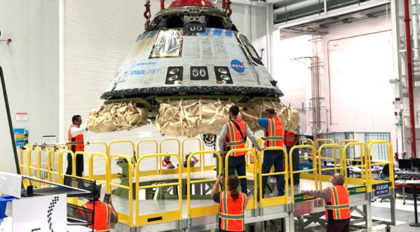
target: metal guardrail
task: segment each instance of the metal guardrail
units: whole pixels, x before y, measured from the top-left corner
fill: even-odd
[[[342,170],[342,166],[338,165],[337,164],[337,150],[339,149],[339,145],[335,143],[328,143],[320,146],[318,150],[318,165],[319,185],[319,189],[322,189],[322,179],[323,171],[329,171],[333,170],[335,175],[337,172],[337,170]],[[327,148],[332,148],[333,150],[333,157],[322,157],[322,150]],[[322,161],[325,160],[333,160],[334,167],[328,168],[326,167],[322,168]],[[339,160],[342,160],[341,153],[339,153]]]
[[[164,155],[169,156],[176,157],[179,163],[181,160],[178,154],[173,153],[169,153],[163,154],[160,153],[156,154],[147,154],[140,157],[137,162],[135,168],[136,195],[136,217],[135,215],[136,226],[141,226],[159,223],[166,221],[182,220],[182,175],[181,168],[178,168],[178,182],[172,183],[155,184],[151,185],[140,186],[139,182],[140,177],[140,173],[139,169],[142,161],[147,158],[151,158],[160,157]],[[139,190],[144,189],[164,187],[168,187],[171,186],[178,186],[178,210],[173,210],[160,213],[157,217],[155,214],[149,215],[140,215],[140,209]],[[130,203],[130,208],[132,205]]]
[[[153,143],[155,147],[155,154],[159,153],[159,145],[157,141],[153,139],[149,139],[147,140],[141,140],[137,142],[136,147],[137,155],[140,156],[141,156],[140,147],[141,144],[149,143]],[[160,174],[159,173],[161,169],[160,161],[160,157],[156,157],[155,159],[156,169],[156,174]]]
[[[109,163],[111,163],[113,159],[119,159],[123,161],[127,162],[128,168],[128,175],[127,177],[129,181],[128,186],[114,183],[109,181],[109,185],[115,187],[116,187],[129,190],[128,195],[128,202],[130,202],[132,202],[133,198],[133,190],[132,185],[133,169],[130,156],[121,154],[110,154],[109,157]],[[118,211],[119,221],[131,227],[135,226],[134,225],[133,220],[133,205],[130,203],[129,206],[129,215],[119,212]]]
[[[186,161],[184,160],[185,150],[185,143],[189,141],[197,141],[198,143],[198,151],[203,151],[204,149],[204,143],[201,139],[193,137],[188,137],[184,139],[183,140],[181,146],[181,150],[182,152],[180,153],[181,159],[182,161]],[[204,171],[205,163],[204,154],[200,154],[200,159],[199,159],[201,171]]]
[[[275,150],[276,151],[283,152],[284,162],[284,170],[279,172],[259,173],[259,189],[262,191],[259,191],[259,196],[260,206],[263,207],[267,207],[282,204],[288,204],[289,200],[288,201],[289,193],[288,195],[289,189],[288,191],[289,165],[287,151],[284,147],[265,147],[264,149],[259,152],[259,157],[258,161],[259,165],[259,169],[261,172],[262,168],[263,162],[262,162],[265,151],[271,151]],[[285,183],[285,194],[286,195],[282,196],[267,198],[263,198],[262,183],[262,178],[265,176],[269,177],[270,176],[276,176],[278,175],[284,175]],[[257,174],[258,173],[253,174],[256,176]],[[255,188],[254,193],[256,190]]]
[[[208,212],[197,212],[192,210],[191,207],[191,186],[192,184],[205,183],[215,181],[217,180],[217,176],[220,175],[222,168],[222,158],[219,152],[215,151],[196,151],[198,152],[194,152],[188,157],[187,162],[187,214],[189,219],[191,219],[191,217],[198,216],[204,216],[209,214],[210,213],[217,213],[218,209],[220,208],[216,207],[212,207],[214,211]],[[211,155],[215,155],[217,158],[218,162],[217,164],[219,168],[219,172],[217,174],[216,178],[205,179],[197,180],[191,180],[191,159],[194,155],[198,155],[197,154],[203,157],[207,154]]]
[[[290,175],[291,181],[290,180],[291,185],[291,189],[292,203],[296,202],[295,201],[294,194],[294,174],[302,174],[308,172],[312,172],[312,175],[311,175],[314,180],[315,185],[315,189],[318,190],[319,188],[317,169],[317,160],[315,148],[313,145],[296,145],[298,146],[294,146],[290,149],[289,158]],[[300,156],[305,158],[312,159],[312,169],[294,170],[293,169],[293,151],[296,149],[311,149],[312,151],[312,157],[310,157]]]
[[[87,158],[89,165],[88,176],[83,178],[93,179],[97,178],[94,162],[103,161],[105,165],[105,175],[101,180],[106,186],[106,192],[111,193],[112,187],[127,189],[129,193],[129,202],[133,202],[133,191],[136,191],[136,207],[135,218],[133,204],[129,205],[129,214],[119,213],[120,221],[130,227],[148,225],[167,221],[182,220],[182,176],[183,168],[178,168],[178,182],[172,183],[140,186],[139,181],[141,177],[140,164],[145,158],[156,158],[156,168],[162,156],[175,156],[181,166],[183,161],[179,154],[173,153],[142,154],[133,166],[132,162],[136,153],[140,155],[140,145],[147,142],[154,144],[155,150],[161,151],[165,141],[174,141],[178,143],[178,152],[184,151],[185,139],[181,147],[178,139],[165,139],[159,143],[155,140],[143,140],[138,142],[132,156],[119,154],[109,154],[111,145],[118,143],[129,143],[133,147],[134,143],[126,141],[114,141],[107,145],[101,142],[87,143],[104,145],[107,153],[95,152],[78,152],[74,153],[70,150],[57,148],[60,146],[46,147],[29,144],[19,150],[20,168],[22,172],[26,170],[28,176],[33,176],[61,183],[66,175],[64,171],[64,155],[70,154],[73,161],[71,177],[76,175],[76,155],[82,155]],[[315,143],[320,141],[312,142],[308,138],[309,145],[299,145],[291,147],[289,155],[284,147],[268,147],[257,153],[254,148],[238,149],[229,151],[224,160],[224,169],[227,174],[229,158],[233,152],[246,152],[256,161],[253,169],[244,176],[238,178],[253,178],[254,184],[254,196],[247,208],[257,209],[257,197],[260,201],[260,207],[275,206],[289,203],[288,193],[281,200],[274,198],[262,198],[262,191],[256,190],[262,188],[262,176],[268,176],[285,175],[285,193],[289,187],[293,197],[294,191],[293,174],[304,174],[314,181],[316,190],[322,188],[322,180],[326,178],[322,171],[344,172],[345,180],[345,187],[349,184],[358,184],[366,186],[367,192],[373,192],[375,184],[390,182],[393,189],[394,187],[393,162],[392,144],[388,141],[368,141],[364,143],[353,140],[344,140],[338,143],[327,143],[320,146],[317,153],[314,147]],[[164,187],[175,186],[179,188],[178,210],[163,212],[164,220],[150,220],[140,215],[141,211],[138,193],[140,189]],[[192,156],[199,155],[203,161],[206,155],[215,155],[218,159],[217,165],[221,166],[223,161],[221,155],[216,151],[201,151],[194,152],[188,157],[186,170],[187,176],[187,212],[190,219],[198,215],[208,215],[208,212],[195,212],[191,205],[191,184],[196,184],[215,181],[215,178],[191,180],[192,168],[190,164]],[[285,155],[285,171],[261,174],[261,168],[263,152],[268,150],[281,150]],[[128,164],[128,185],[112,183],[112,175],[111,164],[114,159],[121,159]],[[293,153],[294,149],[307,149],[312,151],[310,156],[301,156],[299,158],[312,159],[312,169],[293,170]],[[378,144],[386,145],[388,150],[388,161],[372,160],[371,155],[372,148]],[[390,180],[377,180],[372,177],[372,166],[384,166],[389,164]],[[360,158],[348,159],[345,154],[349,148],[359,148],[361,154]],[[360,178],[348,177],[349,168],[360,168]],[[323,151],[328,148],[334,149],[334,158],[324,157]],[[334,167],[322,167],[322,160],[333,161]],[[134,189],[131,181],[133,176],[134,171],[136,184]],[[225,175],[225,189],[227,189],[227,175]],[[215,207],[210,207],[212,213],[216,213]],[[33,162],[33,152],[36,156],[36,162]],[[289,177],[291,181],[290,186],[286,183]],[[290,202],[295,203],[294,196]],[[95,160],[95,156],[102,159]],[[42,172],[48,174],[43,177]],[[199,147],[203,145],[199,142]],[[337,148],[339,152],[336,154]]]
[[[348,169],[351,168],[360,168],[360,175],[361,182],[358,184],[366,184],[365,177],[367,173],[366,167],[367,168],[366,164],[365,149],[365,144],[361,142],[350,142],[345,145],[343,149],[343,153],[342,154],[347,154],[347,149],[349,149],[349,147],[360,147],[361,156],[360,159],[355,159],[357,158],[352,159],[348,159],[343,155],[343,164],[345,180],[345,186],[347,189],[349,180],[348,173]],[[357,162],[361,163],[359,164],[353,164],[353,162]],[[348,161],[352,162],[349,166]]]

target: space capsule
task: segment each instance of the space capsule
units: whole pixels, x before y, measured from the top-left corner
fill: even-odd
[[[95,131],[110,131],[145,125],[147,118],[156,119],[157,126],[164,134],[193,136],[198,133],[215,133],[223,123],[227,118],[226,107],[235,104],[247,106],[251,104],[261,105],[261,101],[270,101],[275,108],[282,107],[279,98],[283,95],[273,79],[264,66],[258,53],[245,35],[239,32],[229,17],[231,12],[229,3],[223,2],[223,8],[219,9],[207,0],[176,0],[168,7],[157,13],[153,19],[147,22],[143,33],[139,34],[127,57],[119,69],[114,79],[101,97],[106,103],[101,109],[91,112],[89,129]],[[178,107],[178,111],[181,115],[183,104],[192,104],[199,102],[200,107],[210,106],[204,111],[218,111],[208,115],[207,123],[215,122],[221,125],[207,129],[196,120],[203,120],[202,109],[195,110],[187,117],[179,119],[176,115],[176,109],[169,109],[167,104]],[[112,106],[126,109],[131,107],[136,108],[127,114],[129,118],[124,124],[114,121],[118,117],[112,114],[125,114],[119,110],[112,110]],[[205,128],[189,133],[185,133],[186,126]],[[179,120],[186,121],[175,126]],[[105,125],[107,121],[115,126]],[[164,129],[173,126],[168,131]]]

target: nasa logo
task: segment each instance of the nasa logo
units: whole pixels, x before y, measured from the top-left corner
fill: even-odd
[[[243,62],[241,62],[238,60],[233,60],[232,59],[231,64],[232,69],[239,73],[243,73],[245,70],[245,68]]]

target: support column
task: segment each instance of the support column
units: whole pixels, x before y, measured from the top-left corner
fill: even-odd
[[[368,202],[366,205],[363,205],[363,211],[365,215],[366,228],[367,230],[371,230],[372,226],[372,219],[371,202],[371,194],[367,192]]]
[[[267,4],[266,9],[266,54],[267,58],[266,62],[266,66],[269,73],[272,74],[272,37],[274,25],[273,18],[273,4]]]
[[[391,225],[396,225],[396,203],[395,190],[392,190],[391,194],[389,200],[390,198],[390,207],[391,221]]]

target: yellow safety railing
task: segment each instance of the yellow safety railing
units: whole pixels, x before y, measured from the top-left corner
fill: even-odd
[[[359,140],[351,139],[344,139],[346,140],[341,140],[339,143],[339,147],[342,148],[344,144],[345,145],[346,143],[357,142],[361,142]]]
[[[153,139],[150,139],[146,140],[141,140],[137,142],[136,146],[137,152],[137,154],[140,158],[140,145],[142,144],[149,143],[153,143],[155,146],[155,152],[153,153],[159,153],[159,146],[157,141]],[[158,157],[156,157],[156,173],[158,176],[160,169],[161,165],[159,165],[160,163],[160,158]]]
[[[177,152],[178,156],[181,156],[181,144],[179,140],[175,138],[165,138],[167,139],[162,139],[159,144],[159,153],[162,154],[162,155],[158,157],[160,162],[160,170],[165,171],[171,171],[169,170],[162,170],[162,163],[161,161],[162,157],[166,156],[164,152],[163,151],[163,144],[166,143],[173,141],[176,142],[177,146]],[[183,163],[179,163],[180,167],[182,164]],[[182,157],[181,160],[182,161],[183,161]]]
[[[343,145],[347,144],[348,143],[354,143],[352,142],[360,143],[360,141],[359,140],[351,139],[346,139],[339,142],[339,150],[341,155],[342,153],[342,157],[344,157],[341,161],[340,159],[340,164],[343,168],[344,164],[345,163],[343,163],[346,158],[347,160],[347,153],[346,155],[343,151]]]
[[[342,155],[343,159],[343,167],[345,175],[345,187],[347,188],[349,183],[354,184],[365,185],[366,183],[365,177],[367,173],[366,166],[365,148],[365,144],[361,142],[351,142],[349,143],[348,143],[344,146]],[[347,149],[350,147],[360,147],[360,159],[353,158],[351,159],[347,158],[345,154],[347,154]],[[350,168],[360,168],[360,179],[358,178],[354,178],[348,177],[348,169],[352,169]],[[358,162],[361,164],[353,164],[353,162]],[[352,162],[349,166],[348,162]]]
[[[42,179],[47,179],[45,180],[50,181],[51,173],[51,149],[47,147],[36,147],[37,153],[37,178]],[[44,161],[43,163],[42,159],[44,156],[45,154],[46,156],[46,162]],[[46,174],[46,177],[44,178],[41,175],[42,172]],[[42,165],[45,165],[45,168],[42,167]],[[44,185],[40,183],[39,183],[37,184]]]
[[[317,138],[319,139],[315,139],[314,143],[316,147],[318,147],[322,145],[322,143],[335,143],[333,139],[323,138]]]
[[[51,176],[51,181],[58,183],[60,183],[59,181],[59,177],[58,170],[60,165],[59,162],[59,154],[60,152],[58,148],[52,148],[51,151],[51,168],[50,172]]]
[[[198,151],[203,151],[204,149],[204,142],[199,138],[191,137],[189,137],[182,140],[181,151],[182,151],[180,154],[181,157],[182,155],[181,160],[184,161],[185,151],[185,143],[189,141],[197,141],[198,143]],[[199,159],[201,171],[205,171],[204,170],[205,163],[204,154],[200,154],[200,161]],[[180,165],[181,167],[181,164]]]
[[[393,157],[393,152],[391,143],[388,141],[374,140],[370,140],[366,142],[367,149],[367,153],[366,157],[367,159],[368,173],[367,183],[369,192],[375,190],[372,188],[373,184],[380,183],[388,182],[388,181],[380,180],[374,180],[372,177],[372,165],[379,166],[383,166],[388,165],[389,168],[389,182],[391,182],[391,187],[393,190],[395,186],[394,179]],[[388,154],[388,161],[378,161],[372,160],[371,151],[372,147],[378,144],[384,144],[387,146]]]
[[[72,169],[72,175],[75,176],[76,176],[76,157],[79,155],[83,156],[83,163],[85,160],[84,158],[86,155],[88,159],[87,159],[89,163],[89,160],[91,160],[91,156],[90,153],[87,152],[77,151],[76,152],[72,154],[72,164],[73,162]],[[90,166],[89,167],[90,169]],[[89,171],[90,173],[90,170]]]
[[[113,154],[113,153],[109,155],[110,170],[111,170],[111,166],[112,160],[116,159],[120,159],[125,161],[128,165],[128,175],[127,177],[129,181],[128,182],[128,186],[115,183],[114,184],[111,180],[109,183],[110,186],[126,189],[130,192],[128,194],[129,210],[129,214],[118,212],[119,219],[119,223],[120,222],[127,225],[131,227],[133,227],[134,223],[133,222],[133,206],[131,203],[133,199],[133,190],[132,183],[133,175],[132,170],[133,172],[133,166],[131,160],[133,158],[127,155],[119,154]]]
[[[315,149],[313,145],[296,145],[291,148],[289,154],[290,179],[291,188],[292,203],[296,202],[295,201],[294,196],[294,174],[300,174],[302,179],[303,175],[306,175],[306,178],[315,180],[314,181],[315,189],[318,190],[319,188],[318,178],[317,171],[317,158]],[[293,151],[296,149],[311,149],[312,152],[312,156],[300,156],[300,158],[304,157],[302,158],[312,159],[312,169],[294,170],[293,169]]]
[[[23,168],[27,166],[25,165],[24,164],[24,157],[23,155],[25,150],[24,147],[20,147],[19,150],[19,159],[20,173],[23,174]]]
[[[266,147],[258,153],[260,153],[260,154],[258,158],[259,159],[258,163],[260,167],[261,173],[259,173],[259,188],[260,190],[258,195],[259,195],[260,206],[262,207],[266,207],[278,205],[283,204],[287,204],[289,195],[288,196],[289,189],[288,191],[289,166],[288,155],[287,150],[283,147],[279,147],[276,146],[272,147]],[[286,195],[282,196],[267,198],[263,198],[263,193],[262,178],[265,176],[277,176],[279,175],[284,175],[285,183],[285,194]],[[275,172],[277,171],[266,173],[262,173],[263,157],[265,151],[270,151],[273,150],[280,152],[283,152],[285,168],[284,170],[280,172]]]
[[[27,174],[28,176],[32,176],[31,171],[31,164],[32,166],[31,156],[33,148],[33,147],[34,146],[30,145],[26,147],[27,157],[26,163],[27,162],[26,166],[27,170]]]
[[[94,141],[92,142],[87,142],[83,145],[87,146],[94,145],[99,145],[104,146],[104,151],[102,152],[107,153],[108,147],[108,145],[104,142],[98,141]]]
[[[301,137],[301,142],[305,142],[310,143],[311,146],[315,146],[315,142],[312,140],[307,138]]]
[[[61,149],[58,153],[58,172],[51,171],[52,173],[56,173],[58,176],[58,183],[63,184],[64,180],[64,176],[67,175],[63,173],[63,156],[68,154],[69,152],[71,155],[73,164],[72,167],[72,171],[74,174],[75,176],[75,170],[76,166],[73,157],[75,157],[73,151],[65,149]],[[70,175],[67,176],[71,176],[71,173]]]
[[[111,180],[111,170],[109,157],[105,153],[93,152],[95,153],[90,153],[89,166],[89,179],[93,180],[94,178],[94,169],[93,165],[94,157],[102,157],[105,163],[105,179],[106,191],[107,193],[111,193],[111,184],[110,186]],[[100,182],[100,180],[97,180],[97,182]]]
[[[324,188],[322,186],[323,180],[327,180],[323,177],[327,176],[329,180],[330,176],[328,175],[324,175],[322,171],[329,171],[333,170],[335,175],[337,172],[337,170],[340,170],[340,173],[344,173],[341,171],[344,167],[340,165],[341,160],[343,160],[340,152],[339,155],[339,163],[337,166],[337,150],[339,149],[339,145],[335,143],[328,143],[320,146],[318,150],[318,165],[319,183],[319,187],[320,189]],[[323,149],[326,149],[329,148],[333,149],[333,157],[322,157],[322,153]],[[333,160],[333,163],[334,167],[329,167],[331,168],[326,167],[322,168],[322,161],[325,160]]]
[[[219,210],[219,206],[215,205],[193,209],[191,207],[191,185],[193,184],[204,183],[208,182],[215,181],[217,180],[217,176],[221,174],[222,168],[222,159],[220,153],[216,151],[197,151],[197,152],[190,153],[192,154],[188,157],[187,164],[187,214],[189,219],[193,217],[200,217],[210,215],[217,214]],[[216,178],[203,179],[199,180],[191,180],[191,164],[190,166],[192,156],[196,155],[200,155],[204,157],[205,154],[215,155],[217,156],[219,171],[217,174]]]
[[[245,148],[243,149],[235,149],[229,150],[225,157],[224,178],[224,189],[226,190],[228,189],[227,184],[228,174],[229,176],[228,169],[228,163],[229,157],[234,157],[231,155],[235,152],[246,152],[252,156],[255,161],[256,159],[256,153],[254,148]],[[246,171],[246,176],[238,176],[239,179],[242,179],[253,178],[254,182],[254,198],[253,200],[249,199],[248,202],[246,209],[254,209],[256,208],[257,198],[257,178],[256,167],[254,164],[254,168],[252,171],[252,175],[248,175]],[[244,192],[244,190],[241,191]]]
[[[135,146],[136,146],[133,141],[128,140],[124,140],[122,141],[113,141],[108,144],[107,149],[107,154],[110,155],[111,153],[111,148],[112,148],[111,146],[115,144],[127,144],[127,143],[131,145],[132,159],[133,161],[134,159],[134,162],[137,160]]]
[[[169,183],[150,185],[146,185],[140,186],[140,173],[139,169],[142,161],[147,158],[153,158],[157,157],[166,156],[176,157],[179,163],[181,163],[181,160],[178,154],[172,153],[167,153],[163,154],[159,153],[160,154],[150,154],[142,155],[138,160],[136,164],[135,171],[136,193],[136,214],[135,218],[137,227],[170,221],[181,220],[182,218],[182,173],[181,168],[178,168],[178,182],[173,183]],[[179,190],[178,193],[178,210],[168,211],[151,214],[145,215],[140,215],[140,201],[139,190],[144,189],[164,187],[168,187],[170,186],[178,186]]]

